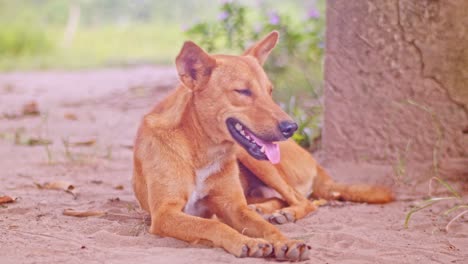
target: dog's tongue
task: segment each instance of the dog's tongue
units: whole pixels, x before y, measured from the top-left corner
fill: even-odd
[[[254,136],[253,134],[249,133],[250,135],[258,145],[266,147],[265,148],[265,153],[268,159],[272,164],[276,164],[279,163],[280,159],[280,152],[279,145],[276,143],[271,142],[266,142]]]

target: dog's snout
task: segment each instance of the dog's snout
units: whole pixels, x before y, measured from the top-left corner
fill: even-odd
[[[291,137],[298,128],[298,126],[295,122],[289,121],[283,121],[279,123],[279,129],[283,135],[283,136],[287,138]]]

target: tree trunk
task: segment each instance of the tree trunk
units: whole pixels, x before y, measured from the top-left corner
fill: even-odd
[[[397,167],[418,164],[431,164],[436,174],[439,166],[454,160],[462,166],[462,170],[468,170],[468,0],[385,0],[329,0],[327,4],[327,22],[325,76],[325,118],[323,136],[324,157],[328,163],[338,161],[364,161]]]
[[[72,1],[69,6],[69,10],[67,24],[65,29],[62,44],[63,42],[63,46],[68,47],[72,44],[75,35],[78,28],[81,14],[81,9],[79,3],[80,2]]]

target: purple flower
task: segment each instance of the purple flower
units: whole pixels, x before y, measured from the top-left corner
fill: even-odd
[[[263,25],[257,23],[257,24],[254,25],[254,32],[258,34],[263,30]]]
[[[187,24],[183,24],[181,27],[181,29],[184,33],[185,32],[187,31],[192,27]]]
[[[320,16],[320,14],[317,9],[313,8],[309,9],[309,10],[307,14],[307,18],[310,19],[318,19]]]
[[[268,13],[269,21],[270,24],[273,25],[278,25],[280,23],[280,19],[279,15],[276,11],[272,11]]]
[[[324,49],[325,48],[325,44],[324,41],[320,41],[317,45],[318,48],[320,49]]]
[[[218,20],[223,21],[227,19],[229,17],[229,13],[225,11],[224,11],[218,14]]]

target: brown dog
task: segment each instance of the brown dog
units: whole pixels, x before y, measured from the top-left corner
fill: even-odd
[[[236,152],[236,143],[242,146],[256,159],[269,159],[274,162],[279,161],[279,147],[274,142],[286,140],[298,127],[291,119],[271,98],[272,86],[261,66],[278,41],[278,32],[273,32],[246,51],[243,56],[209,55],[192,42],[186,42],[176,60],[176,64],[181,82],[175,91],[156,106],[150,113],[145,116],[139,129],[135,145],[133,186],[136,196],[142,208],[150,212],[151,218],[150,233],[169,236],[186,241],[208,243],[222,248],[238,257],[262,257],[273,256],[278,259],[297,260],[306,259],[310,248],[304,242],[288,239],[274,226],[248,207],[240,181]],[[206,219],[214,215],[218,218]]]
[[[176,60],[181,82],[175,91],[160,103],[144,118],[137,135],[134,157],[134,190],[141,207],[151,213],[151,233],[172,237],[191,242],[203,242],[222,248],[238,257],[263,257],[272,256],[278,259],[295,260],[307,260],[310,247],[301,241],[289,240],[255,211],[268,215],[271,222],[282,223],[302,218],[316,208],[306,197],[316,197],[368,202],[386,202],[391,200],[392,195],[387,189],[368,186],[345,186],[334,183],[309,154],[292,141],[284,141],[296,131],[297,125],[271,100],[272,86],[261,66],[278,41],[278,32],[273,32],[240,56],[208,55],[192,42],[186,42]]]

